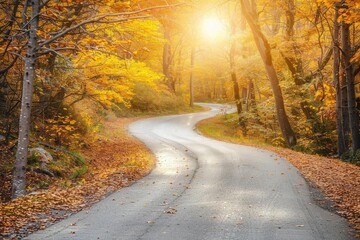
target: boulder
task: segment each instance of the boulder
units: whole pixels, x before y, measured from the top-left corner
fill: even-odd
[[[54,160],[51,154],[43,148],[39,147],[37,148],[33,148],[29,149],[29,151],[31,155],[35,155],[40,163],[40,165],[41,169],[45,171],[49,171],[47,168],[47,164]]]

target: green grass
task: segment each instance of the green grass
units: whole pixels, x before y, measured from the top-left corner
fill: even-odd
[[[213,118],[207,119],[200,122],[196,126],[199,132],[206,136],[216,139],[224,141],[233,143],[260,147],[263,146],[271,146],[261,139],[256,138],[252,137],[243,137],[241,133],[241,129],[237,126],[237,122],[230,120],[236,118],[236,114],[227,114],[225,115],[220,115]]]
[[[88,167],[86,165],[79,167],[75,168],[73,172],[70,174],[70,178],[72,179],[76,179],[82,176],[88,172]]]
[[[203,107],[195,105],[194,107],[186,106],[178,107],[170,109],[166,109],[150,111],[143,111],[128,109],[125,108],[121,110],[115,110],[116,116],[119,117],[137,117],[154,116],[158,116],[169,115],[178,114],[191,113],[203,111],[204,109]]]

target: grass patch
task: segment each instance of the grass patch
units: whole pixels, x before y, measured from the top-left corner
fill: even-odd
[[[204,110],[204,108],[200,106],[196,105],[193,107],[188,106],[184,106],[173,108],[162,109],[152,110],[143,110],[143,111],[124,108],[123,107],[120,111],[119,109],[114,110],[117,117],[125,117],[129,118],[138,117],[159,116],[168,115],[181,114],[199,112]]]
[[[74,169],[75,170],[71,173],[70,177],[71,179],[75,179],[79,178],[88,172],[88,168],[85,164],[85,166],[78,167]]]
[[[232,143],[243,144],[253,146],[272,146],[261,139],[253,138],[247,138],[242,136],[241,130],[236,121],[231,121],[236,117],[236,113],[233,114],[219,115],[213,118],[203,120],[199,122],[196,126],[199,131],[206,136],[220,140]]]

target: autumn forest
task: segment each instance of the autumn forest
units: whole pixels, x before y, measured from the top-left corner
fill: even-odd
[[[30,192],[49,188],[49,183],[56,180],[62,187],[85,181],[81,178],[95,170],[86,163],[88,155],[82,151],[90,151],[99,144],[98,135],[106,132],[107,120],[115,118],[125,119],[202,111],[196,102],[206,102],[225,104],[237,108],[235,113],[225,113],[224,124],[230,126],[231,135],[277,147],[289,148],[296,151],[340,159],[354,165],[360,165],[360,2],[351,0],[193,0],[189,1],[173,0],[93,0],[89,1],[71,0],[0,0],[0,170],[1,200],[4,204],[12,199],[21,198]],[[49,151],[54,162],[40,161]],[[127,146],[125,142],[118,146],[124,152]]]

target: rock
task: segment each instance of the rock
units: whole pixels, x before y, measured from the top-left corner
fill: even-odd
[[[34,154],[38,159],[41,163],[41,165],[42,167],[47,166],[45,165],[49,163],[54,160],[53,159],[52,155],[43,148],[37,147],[39,148],[33,148],[29,149],[30,154]]]
[[[56,176],[49,170],[48,171],[47,164],[49,163],[54,160],[53,159],[52,155],[43,148],[37,147],[39,148],[33,148],[29,149],[30,154],[35,155],[38,161],[40,161],[40,168],[35,169],[34,171],[39,173],[47,175],[52,177]]]

